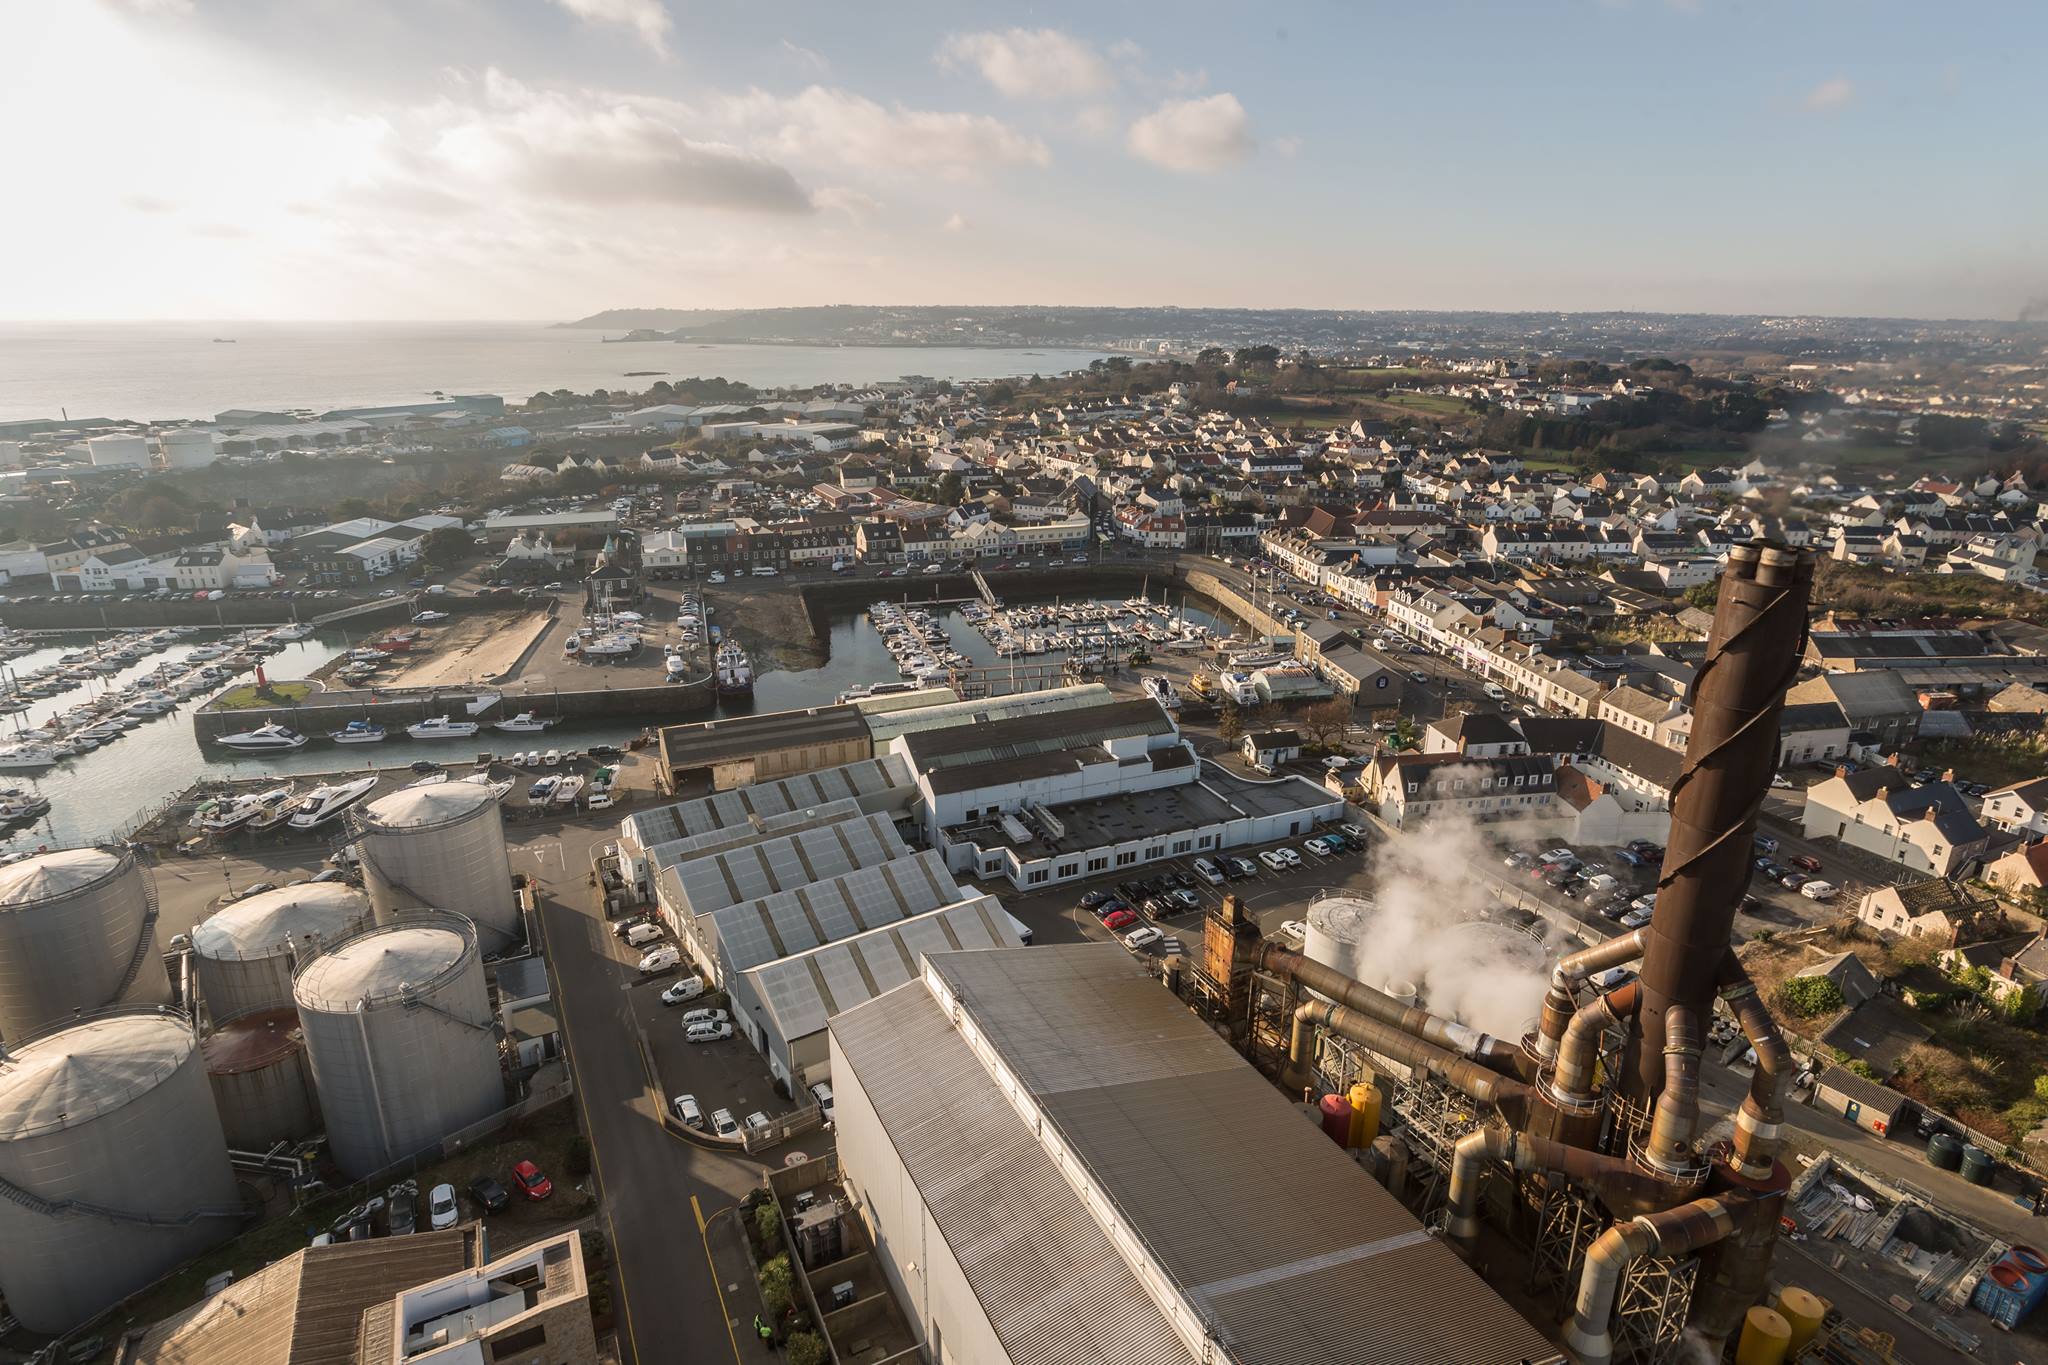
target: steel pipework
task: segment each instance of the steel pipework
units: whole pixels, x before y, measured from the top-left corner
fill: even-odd
[[[1290,1034],[1289,1059],[1292,1068],[1305,1069],[1308,1062],[1308,1037],[1319,1026],[1432,1076],[1478,1102],[1500,1109],[1518,1123],[1525,1121],[1533,1091],[1530,1086],[1353,1009],[1325,1001],[1307,1001],[1295,1010]]]
[[[1708,1197],[1612,1226],[1593,1242],[1586,1255],[1573,1319],[1564,1330],[1563,1339],[1581,1365],[1609,1365],[1614,1350],[1609,1328],[1620,1281],[1630,1262],[1647,1255],[1683,1256],[1731,1235],[1735,1221],[1729,1206],[1720,1199]]]
[[[1261,968],[1290,980],[1305,989],[1327,997],[1352,1010],[1462,1056],[1499,1065],[1512,1065],[1516,1049],[1509,1043],[1401,1001],[1295,951],[1268,944],[1261,952]]]
[[[1595,1073],[1598,1063],[1600,1041],[1610,1027],[1616,1026],[1633,1017],[1639,1006],[1641,996],[1639,983],[1631,982],[1613,991],[1596,997],[1573,1014],[1558,1046],[1552,1084],[1560,1099],[1568,1103],[1583,1104],[1593,1099]]]
[[[1783,1088],[1793,1065],[1790,1050],[1733,950],[1725,954],[1720,969],[1721,997],[1729,1006],[1757,1057],[1749,1092],[1735,1117],[1734,1152],[1740,1174],[1752,1180],[1765,1180],[1774,1169],[1782,1143]]]
[[[1591,974],[1635,961],[1643,955],[1646,939],[1644,930],[1637,929],[1566,955],[1555,966],[1550,987],[1545,997],[1537,1041],[1538,1056],[1546,1062],[1555,1059],[1565,1033],[1578,1007],[1576,993],[1578,986]]]

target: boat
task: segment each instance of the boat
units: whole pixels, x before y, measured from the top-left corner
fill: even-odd
[[[566,775],[559,780],[550,798],[552,804],[567,806],[574,803],[581,793],[585,785],[585,779],[576,775]]]
[[[451,781],[451,775],[445,771],[439,771],[425,775],[406,785],[405,789],[419,788],[445,784]]]
[[[221,746],[241,751],[254,752],[297,749],[307,744],[307,737],[284,726],[272,723],[261,726],[254,730],[232,734],[217,736],[214,741]]]
[[[562,779],[558,774],[540,778],[530,785],[527,794],[528,802],[535,804],[544,804],[550,799]]]
[[[291,802],[292,790],[286,786],[216,801],[194,821],[196,827],[210,833],[225,833],[253,823],[258,817],[283,810]]]
[[[362,744],[380,742],[387,738],[387,732],[382,726],[367,720],[355,720],[347,723],[342,729],[330,732],[328,738],[336,744]]]
[[[317,627],[309,623],[294,623],[294,624],[278,628],[274,633],[276,639],[289,642],[307,639],[316,633]]]
[[[496,722],[492,728],[504,733],[536,733],[546,730],[555,722],[550,718],[541,718],[529,710],[506,720]]]
[[[292,829],[311,830],[336,818],[365,797],[376,787],[378,780],[374,775],[343,784],[318,786],[298,801],[288,821]]]
[[[464,783],[483,787],[490,791],[494,799],[502,802],[516,784],[512,779],[494,780],[487,770],[468,775],[460,780]]]
[[[292,786],[285,786],[263,794],[266,799],[263,807],[248,821],[248,829],[259,831],[271,829],[286,822],[294,812],[298,804],[298,792]]]
[[[478,733],[481,727],[477,723],[468,721],[454,721],[444,715],[419,722],[407,727],[408,736],[416,740],[426,740],[468,738]]]
[[[26,771],[47,768],[55,765],[58,756],[47,746],[33,743],[10,744],[0,749],[0,770]]]
[[[716,688],[720,696],[751,696],[754,689],[753,671],[748,657],[737,641],[727,640],[719,648],[716,655]]]

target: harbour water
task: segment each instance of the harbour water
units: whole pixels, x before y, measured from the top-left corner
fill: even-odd
[[[7,323],[0,323],[0,422],[60,417],[155,420],[208,418],[233,408],[322,411],[344,406],[429,401],[438,393],[494,393],[516,402],[552,390],[642,392],[658,380],[716,376],[761,387],[878,383],[913,374],[951,380],[1061,373],[1085,367],[1104,353],[1090,350],[975,347],[825,347],[604,341],[600,331],[518,322],[417,323],[164,322],[160,323]]]
[[[342,771],[350,768],[399,767],[422,758],[464,767],[481,751],[503,756],[536,748],[584,749],[595,744],[623,744],[641,731],[639,721],[592,722],[561,725],[540,735],[502,735],[486,729],[470,739],[420,743],[398,735],[380,745],[337,747],[317,735],[302,749],[263,754],[237,753],[197,741],[191,719],[196,700],[166,715],[147,720],[108,745],[38,773],[0,771],[0,785],[36,792],[52,801],[50,812],[0,843],[0,850],[66,846],[119,837],[178,793],[203,780]],[[900,680],[896,663],[860,610],[840,614],[829,627],[830,661],[817,669],[772,671],[757,676],[750,710],[760,712],[829,704],[841,693],[859,685]],[[43,701],[4,721],[10,730],[34,730],[55,715],[109,688],[122,688],[167,661],[181,661],[204,641],[195,637],[116,673]],[[263,663],[267,678],[279,682],[304,677],[349,647],[341,633],[330,632],[286,646]],[[933,609],[959,651],[981,667],[1009,666],[953,606]],[[80,647],[88,637],[80,633],[10,662],[8,671],[25,675]],[[1181,609],[1187,620],[1227,634],[1231,623],[1192,597]],[[1060,664],[1063,653],[1016,658],[1020,673],[1027,665]]]

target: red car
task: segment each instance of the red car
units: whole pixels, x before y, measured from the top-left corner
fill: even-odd
[[[552,1183],[531,1160],[521,1160],[512,1168],[516,1184],[528,1199],[537,1201],[547,1198],[552,1192]]]
[[[1104,927],[1113,931],[1119,931],[1138,922],[1140,916],[1134,911],[1127,908],[1112,913],[1102,920]]]
[[[1822,863],[1816,858],[1809,855],[1800,855],[1789,858],[1787,861],[1794,867],[1810,873],[1819,873],[1822,869]]]

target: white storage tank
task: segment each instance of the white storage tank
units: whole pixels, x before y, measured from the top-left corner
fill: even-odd
[[[387,924],[423,910],[436,909],[462,915],[475,922],[484,953],[496,956],[521,940],[520,916],[512,886],[501,813],[493,793],[478,783],[448,782],[401,789],[358,809],[353,817],[365,883],[379,924]]]
[[[1356,980],[1369,980],[1365,962],[1365,945],[1370,922],[1375,912],[1374,902],[1366,896],[1331,896],[1316,902],[1310,907],[1303,947],[1304,956]]]
[[[101,1012],[19,1041],[0,1062],[0,1181],[13,1188],[0,1203],[0,1289],[12,1314],[33,1332],[64,1333],[241,1228],[241,1200],[190,1021],[169,1008],[131,1007]]]
[[[298,1014],[288,1007],[254,1011],[219,1025],[202,1039],[202,1050],[223,1133],[230,1147],[242,1151],[265,1152],[278,1142],[308,1138],[320,1129],[320,1114]]]
[[[230,904],[198,924],[191,936],[202,1001],[215,1024],[249,1012],[293,1007],[293,970],[299,960],[312,955],[321,943],[336,943],[370,926],[372,915],[368,896],[344,883],[310,883],[261,893]]]
[[[297,1005],[333,1159],[350,1178],[360,1178],[429,1148],[446,1135],[493,1114],[505,1104],[497,1037],[473,924],[460,916],[429,912],[366,931],[303,963],[294,979]]]
[[[89,438],[86,444],[91,464],[96,467],[119,466],[144,467],[151,463],[148,440],[145,436],[124,434]]]
[[[179,428],[163,432],[158,439],[165,468],[189,468],[209,466],[216,457],[214,436],[211,432],[193,428]]]
[[[50,1023],[118,1003],[165,1003],[171,995],[156,934],[156,911],[146,877],[128,851],[86,847],[40,854],[0,869],[0,1039],[19,1038]]]

